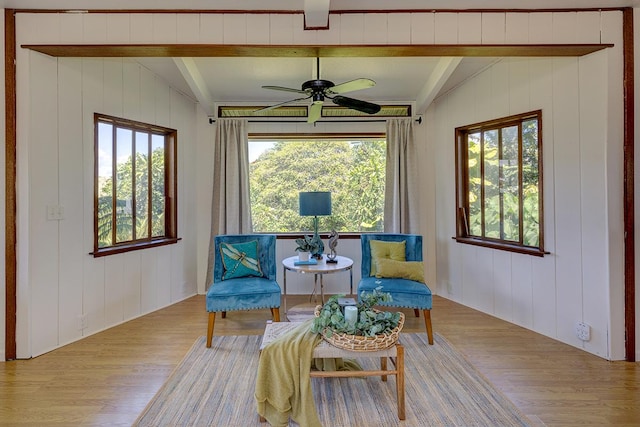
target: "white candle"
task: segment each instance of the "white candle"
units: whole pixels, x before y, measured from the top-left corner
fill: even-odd
[[[354,326],[357,320],[358,311],[356,306],[345,306],[344,310],[345,312],[345,319],[347,323]]]

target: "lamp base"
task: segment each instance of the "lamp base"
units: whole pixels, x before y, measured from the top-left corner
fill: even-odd
[[[312,244],[314,245],[314,249],[312,251],[312,257],[318,260],[323,260],[324,245],[318,233],[318,221],[317,216],[314,219],[314,234],[312,238]]]
[[[337,264],[338,262],[337,260],[333,259],[327,259],[326,262],[328,264]]]

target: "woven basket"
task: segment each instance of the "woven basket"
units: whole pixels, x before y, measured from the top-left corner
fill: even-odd
[[[358,351],[362,352],[383,350],[391,347],[397,343],[401,331],[404,325],[405,318],[404,313],[400,312],[400,318],[397,327],[387,333],[377,335],[373,337],[368,337],[337,332],[333,331],[330,337],[326,331],[330,328],[325,328],[321,333],[324,340],[336,347],[352,351]],[[315,309],[314,313],[316,317],[319,317],[322,306],[318,305]],[[372,311],[380,311],[374,309]]]

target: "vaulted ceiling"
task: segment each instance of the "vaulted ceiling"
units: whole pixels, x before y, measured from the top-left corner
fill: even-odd
[[[300,89],[303,82],[317,78],[317,59],[310,57],[196,57],[164,58],[144,57],[135,60],[170,82],[172,86],[199,101],[207,112],[213,115],[217,104],[240,103],[262,105],[278,104],[301,96],[295,93],[263,89],[265,85]],[[448,9],[580,8],[614,7],[640,5],[640,0],[398,0],[391,1],[378,0],[233,0],[0,0],[0,6],[19,9],[104,10],[166,9],[189,10],[285,10],[304,11],[306,27],[326,27],[329,11],[351,10]],[[337,84],[362,77],[375,80],[375,87],[353,93],[352,97],[376,103],[414,102],[418,113],[422,113],[433,99],[501,58],[495,57],[452,58],[426,57],[397,57],[392,59],[383,57],[320,57],[320,78],[331,81]]]
[[[191,70],[185,70],[184,59],[172,60],[168,58],[135,58],[143,65],[172,83],[175,87],[199,100],[206,110],[207,97],[215,104],[238,104],[271,105],[299,98],[299,94],[261,88],[266,85],[300,89],[303,82],[317,78],[317,63],[315,58],[253,58],[189,58],[186,62],[187,66],[195,67],[195,72],[200,74],[206,88],[199,88],[189,84]],[[361,57],[355,58],[332,57],[320,59],[320,78],[331,81],[337,84],[359,78],[369,78],[376,82],[375,87],[349,93],[348,96],[366,101],[385,104],[415,102],[419,111],[421,104],[429,103],[439,94],[453,87],[498,59],[485,57],[454,60],[450,70],[441,69],[452,61],[434,57],[420,57],[382,58]],[[214,106],[210,106],[208,113],[213,114]],[[433,76],[441,76],[439,81]],[[303,104],[310,101],[297,102]]]

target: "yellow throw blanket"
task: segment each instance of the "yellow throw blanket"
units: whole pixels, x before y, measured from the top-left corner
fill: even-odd
[[[313,351],[315,347],[322,338],[319,334],[312,333],[310,329],[313,318],[294,329],[282,335],[263,348],[260,356],[255,393],[257,404],[258,413],[268,421],[273,427],[283,427],[288,426],[290,416],[295,421],[302,427],[321,427],[313,399],[310,377],[310,371]]]
[[[325,359],[312,359],[314,349],[321,339],[321,335],[310,332],[313,319],[309,320],[274,340],[263,348],[260,356],[255,393],[258,413],[268,421],[274,427],[288,426],[290,417],[302,427],[321,427],[315,406],[312,391],[310,376],[310,368],[323,371],[362,370],[361,366],[355,361],[341,358]]]

